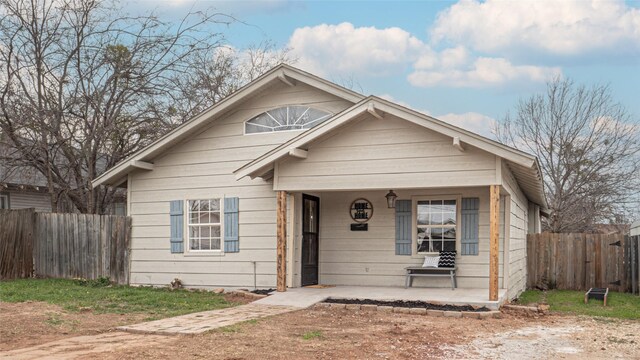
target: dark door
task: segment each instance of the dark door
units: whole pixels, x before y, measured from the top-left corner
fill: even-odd
[[[318,285],[319,241],[319,198],[309,195],[303,194],[303,202],[302,241],[301,282],[302,286],[314,285]]]

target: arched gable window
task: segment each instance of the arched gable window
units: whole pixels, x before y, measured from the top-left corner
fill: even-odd
[[[309,129],[325,121],[333,115],[328,112],[306,106],[290,105],[267,111],[245,122],[245,133],[249,134],[256,133],[263,133],[281,131]]]

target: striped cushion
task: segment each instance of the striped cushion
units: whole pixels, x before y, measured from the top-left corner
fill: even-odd
[[[438,265],[438,267],[450,268],[455,267],[456,251],[441,251],[440,253],[440,257]]]

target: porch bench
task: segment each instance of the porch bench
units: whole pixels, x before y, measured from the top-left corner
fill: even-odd
[[[405,268],[406,272],[406,277],[405,288],[412,287],[413,279],[415,277],[450,277],[451,281],[452,291],[457,287],[456,276],[456,271],[457,267],[422,267],[416,266],[414,267],[409,267]]]

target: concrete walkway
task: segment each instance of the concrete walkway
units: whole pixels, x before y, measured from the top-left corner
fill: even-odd
[[[414,288],[386,287],[351,286],[337,286],[325,288],[291,288],[284,292],[274,292],[270,296],[254,302],[253,304],[287,306],[301,308],[306,308],[330,298],[339,299],[366,299],[388,301],[402,300],[407,301],[423,301],[436,304],[459,305],[470,305],[476,307],[486,307],[492,310],[498,310],[500,306],[506,299],[506,289],[499,289],[499,301],[488,301],[488,289],[458,288],[454,290],[447,288]]]
[[[123,326],[116,329],[134,333],[171,335],[184,334],[194,334],[203,333],[214,329],[232,325],[246,321],[280,314],[301,309],[301,307],[263,304],[254,303],[223,309],[195,313],[148,322],[132,325]]]

